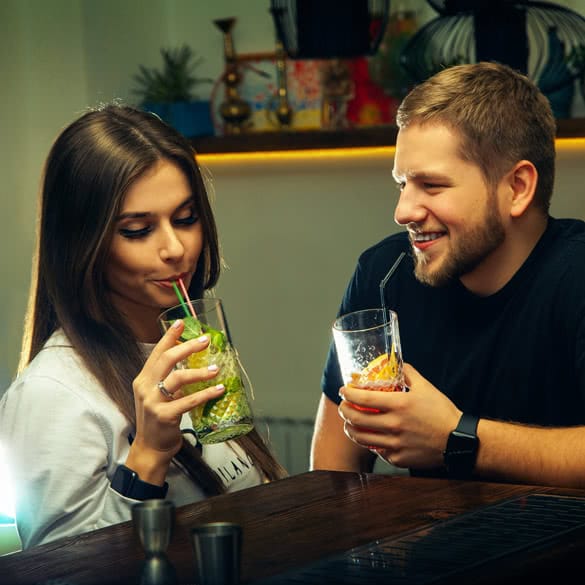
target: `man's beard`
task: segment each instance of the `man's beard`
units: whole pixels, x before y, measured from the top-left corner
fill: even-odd
[[[456,279],[472,271],[504,241],[505,231],[498,215],[495,196],[488,199],[488,208],[483,222],[463,233],[455,246],[451,241],[447,255],[438,269],[433,272],[428,271],[425,254],[415,253],[415,276],[421,283],[436,287],[443,286]]]

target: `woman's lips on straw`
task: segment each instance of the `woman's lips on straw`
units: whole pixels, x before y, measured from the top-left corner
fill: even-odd
[[[174,275],[170,277],[167,279],[155,280],[155,283],[165,288],[173,288],[173,283],[178,283],[181,279],[185,277],[187,273],[183,273],[179,275]]]

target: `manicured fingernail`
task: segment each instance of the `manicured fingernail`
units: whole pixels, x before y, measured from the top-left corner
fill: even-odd
[[[207,341],[208,341],[209,337],[207,335],[203,335],[198,338],[197,339],[198,342],[203,343]]]
[[[171,327],[174,329],[178,328],[182,323],[183,322],[182,319],[177,319],[172,323]]]
[[[216,391],[220,392],[225,390],[225,386],[223,384],[219,384],[215,386]]]
[[[216,372],[219,370],[219,366],[215,364],[212,364],[208,366],[208,371],[212,372]]]

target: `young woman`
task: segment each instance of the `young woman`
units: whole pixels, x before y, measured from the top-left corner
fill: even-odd
[[[201,173],[188,140],[153,115],[124,106],[110,105],[86,113],[60,133],[46,161],[39,211],[37,245],[18,376],[0,401],[0,441],[7,446],[15,483],[17,524],[24,548],[131,519],[131,506],[139,499],[168,497],[178,506],[218,494],[281,478],[287,475],[255,431],[237,440],[202,447],[194,442],[188,411],[225,391],[213,382],[217,371],[174,368],[186,355],[206,348],[210,340],[204,337],[177,345],[184,324],[180,323],[161,337],[157,317],[166,308],[178,303],[171,282],[182,277],[191,298],[200,298],[216,284],[220,271],[220,257],[215,223]],[[183,384],[207,379],[208,389],[185,397],[181,390]]]

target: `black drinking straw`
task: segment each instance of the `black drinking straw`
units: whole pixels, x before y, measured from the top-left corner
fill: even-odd
[[[387,326],[389,322],[387,318],[387,312],[385,302],[385,294],[384,296],[385,287],[388,281],[392,276],[398,267],[400,263],[406,254],[405,252],[401,252],[396,260],[389,270],[385,277],[381,281],[379,287],[381,306],[383,311],[384,325]],[[388,346],[388,334],[385,337],[385,344],[386,354],[390,360],[390,349]]]

